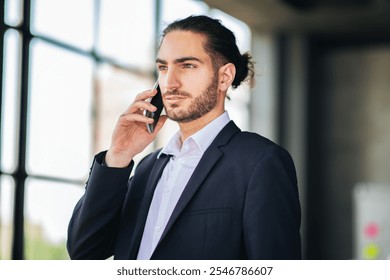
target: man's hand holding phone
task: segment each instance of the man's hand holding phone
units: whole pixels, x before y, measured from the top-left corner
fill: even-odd
[[[105,162],[110,167],[125,167],[129,165],[134,156],[143,151],[155,138],[157,134],[162,127],[168,116],[156,116],[161,113],[162,107],[162,103],[155,104],[161,107],[159,109],[148,100],[153,100],[153,97],[158,94],[162,95],[157,91],[157,84],[155,88],[138,94],[133,102],[119,118],[113,133],[111,141],[111,145],[106,155]]]

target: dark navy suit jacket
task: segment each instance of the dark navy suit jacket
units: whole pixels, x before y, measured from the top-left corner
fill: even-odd
[[[300,223],[301,217],[295,169],[293,162],[288,152],[265,138],[253,133],[243,132],[231,121],[221,131],[204,154],[189,181],[172,214],[161,238],[151,258],[156,259],[301,259]],[[104,152],[96,156],[91,170],[85,193],[76,206],[69,226],[67,247],[71,259],[105,259],[113,255],[115,259],[136,259],[149,208],[155,188],[163,170],[169,159],[165,154],[157,159],[158,151],[144,158],[139,164],[133,177],[129,179],[133,165],[124,169],[106,167],[101,164]]]

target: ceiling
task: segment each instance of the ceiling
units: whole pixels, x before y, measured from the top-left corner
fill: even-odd
[[[204,0],[210,7],[219,9],[243,21],[256,30],[268,32],[313,32],[317,33],[326,32],[386,32],[390,33],[390,0]]]

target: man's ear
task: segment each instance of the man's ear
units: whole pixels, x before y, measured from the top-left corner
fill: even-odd
[[[234,80],[236,72],[236,69],[233,63],[227,63],[219,68],[218,72],[219,76],[219,82],[218,89],[225,92],[225,90],[226,92]]]

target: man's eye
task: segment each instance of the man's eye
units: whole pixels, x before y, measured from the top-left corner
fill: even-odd
[[[183,68],[196,68],[196,66],[192,64],[183,64]]]
[[[167,67],[163,65],[159,65],[161,66],[157,66],[158,71],[163,71],[167,69]]]

